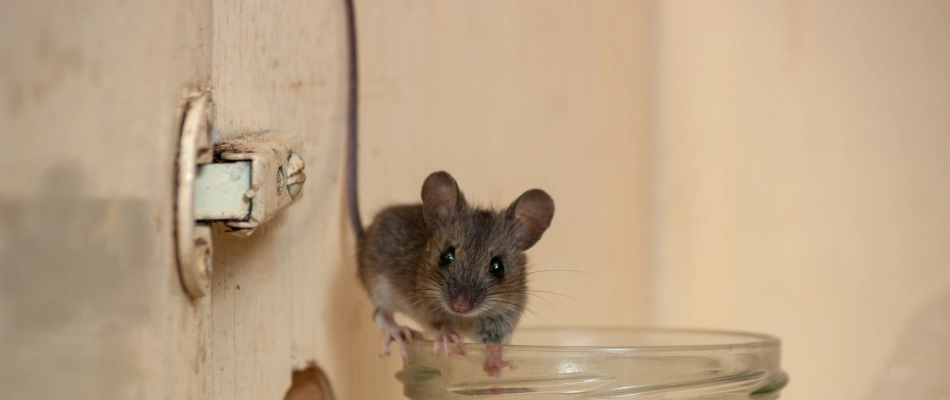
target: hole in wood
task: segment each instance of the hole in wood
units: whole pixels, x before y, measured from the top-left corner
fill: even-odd
[[[296,370],[292,372],[292,383],[285,395],[284,400],[334,400],[335,398],[329,381],[325,373],[317,366],[315,362],[311,361],[307,363],[307,367],[301,370]]]

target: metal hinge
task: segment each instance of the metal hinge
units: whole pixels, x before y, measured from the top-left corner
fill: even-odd
[[[300,193],[305,180],[303,159],[293,149],[297,143],[292,135],[278,132],[263,132],[248,134],[212,144],[208,115],[211,103],[208,93],[190,93],[181,109],[182,125],[179,146],[176,215],[176,237],[179,268],[184,288],[193,299],[209,294],[212,269],[213,247],[210,223],[218,222],[228,226],[230,233],[245,237],[291,204]]]
[[[265,132],[246,135],[214,144],[215,163],[200,165],[197,173],[194,196],[194,218],[200,221],[220,221],[231,228],[231,232],[243,236],[249,236],[257,226],[269,220],[284,208],[290,205],[298,194],[306,178],[303,172],[305,165],[300,156],[291,150],[293,137],[285,133]]]

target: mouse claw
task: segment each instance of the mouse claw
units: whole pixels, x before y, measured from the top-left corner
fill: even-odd
[[[382,349],[380,355],[382,357],[386,357],[391,354],[390,347],[391,343],[395,342],[399,350],[401,356],[404,361],[408,361],[408,353],[406,345],[407,340],[410,344],[413,339],[420,339],[423,337],[421,333],[410,328],[403,326],[394,325],[383,329],[383,331],[385,336],[383,340]]]
[[[413,339],[419,339],[423,337],[421,333],[405,326],[398,325],[393,318],[392,312],[384,309],[377,309],[374,317],[379,328],[385,335],[380,356],[385,357],[390,355],[390,346],[392,342],[396,342],[403,360],[408,361],[408,353],[405,342],[407,341],[411,343]]]
[[[408,361],[408,352],[406,346],[406,341],[403,337],[401,331],[395,334],[389,333],[384,337],[382,349],[380,356],[385,357],[390,356],[391,353],[390,348],[391,343],[395,341],[399,350],[401,357],[404,361]],[[408,337],[412,338],[411,333]]]
[[[458,350],[458,354],[465,356],[466,354],[462,345],[463,344],[462,339],[459,334],[452,329],[446,326],[440,327],[440,333],[434,341],[434,347],[433,352],[437,353],[444,348],[447,357],[452,357],[452,344],[455,344]]]

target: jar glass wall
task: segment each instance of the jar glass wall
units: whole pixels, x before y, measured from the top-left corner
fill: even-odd
[[[396,377],[403,382],[405,396],[415,400],[462,399],[476,397],[490,399],[520,398],[539,399],[679,399],[776,399],[788,378],[780,368],[780,341],[773,336],[738,332],[661,329],[550,329],[526,328],[518,331],[513,344],[503,347],[502,360],[514,362],[515,370],[503,369],[499,377],[489,377],[484,368],[486,359],[491,357],[485,345],[464,344],[465,356],[446,357],[444,353],[433,354],[433,342],[420,340],[408,345],[409,359]]]

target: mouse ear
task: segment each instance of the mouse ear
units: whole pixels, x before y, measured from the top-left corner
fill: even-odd
[[[423,185],[421,194],[423,203],[423,209],[425,221],[430,230],[434,230],[448,223],[456,213],[464,204],[464,198],[458,187],[457,183],[451,175],[443,171],[433,173],[428,176]]]
[[[541,189],[532,189],[523,194],[507,208],[508,231],[516,241],[520,250],[527,250],[537,243],[548,228],[553,218],[555,208],[553,198]]]

